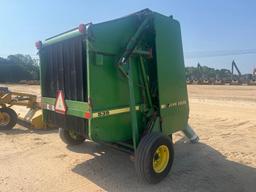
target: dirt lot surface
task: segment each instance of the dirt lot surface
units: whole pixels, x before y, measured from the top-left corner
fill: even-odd
[[[89,141],[77,147],[67,147],[60,140],[56,130],[46,131],[30,130],[19,125],[10,131],[0,132],[0,192],[32,191],[43,192],[59,191],[66,192],[72,191],[76,192],[93,191],[153,191],[162,192],[170,191],[181,192],[229,191],[236,192],[249,191],[256,192],[256,87],[242,86],[208,86],[190,85],[189,90],[190,106],[190,123],[200,137],[200,143],[194,145],[187,142],[181,133],[177,133],[174,138],[175,158],[172,170],[167,178],[162,182],[156,185],[143,184],[136,176],[133,164],[128,155]],[[39,94],[39,86],[8,85],[11,90]]]

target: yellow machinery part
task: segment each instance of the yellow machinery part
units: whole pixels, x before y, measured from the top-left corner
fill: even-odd
[[[43,121],[42,111],[41,109],[37,109],[25,108],[22,106],[12,106],[12,109],[16,111],[18,115],[18,119],[22,122],[28,123],[30,126],[31,127],[36,129],[47,128],[47,126]]]
[[[10,107],[17,113],[19,121],[29,124],[30,127],[38,129],[43,128],[48,128],[49,126],[53,128],[53,126],[47,125],[43,122],[42,110],[41,109],[40,103],[37,102],[37,96],[35,95],[23,93],[15,92],[11,92],[7,89],[4,91],[0,92],[0,107]],[[4,116],[0,113],[0,120],[2,121],[4,120]]]
[[[42,111],[41,110],[37,111],[41,113],[37,114],[34,114],[36,115],[32,117],[31,122],[32,127],[38,129],[43,128],[47,128],[47,127],[43,121]]]

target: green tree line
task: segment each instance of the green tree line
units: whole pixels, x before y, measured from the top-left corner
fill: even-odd
[[[195,79],[199,80],[206,79],[226,79],[230,78],[231,74],[231,71],[227,69],[216,69],[205,66],[200,66],[200,65],[196,67],[186,67],[185,72],[186,70],[186,75],[187,79],[193,80]]]
[[[16,54],[14,55],[10,55],[6,58],[4,58],[0,57],[0,82],[10,82],[14,83],[18,82],[22,80],[39,80],[39,67],[38,62],[29,55]],[[186,75],[187,79],[192,79],[190,80],[197,79],[218,79],[229,78],[231,74],[230,70],[226,69],[218,69],[210,68],[206,66],[202,66],[198,65],[197,67],[186,67]]]
[[[39,67],[38,62],[29,55],[16,54],[14,55],[10,55],[6,58],[4,58],[0,57],[0,82],[9,82],[14,83],[18,82],[22,80],[39,80]]]

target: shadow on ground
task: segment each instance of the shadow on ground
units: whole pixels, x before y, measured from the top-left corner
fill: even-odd
[[[173,191],[177,192],[182,191],[195,191],[199,192],[212,191],[218,191],[247,192],[251,191],[254,192],[256,188],[256,169],[251,167],[228,160],[220,153],[211,147],[203,143],[193,144],[184,143],[184,140],[180,140],[174,145],[175,151],[175,160],[171,171],[168,177],[160,183],[156,185],[145,184],[136,177],[133,162],[129,160],[129,155],[123,153],[92,142],[85,143],[82,145],[68,148],[71,150],[78,153],[87,153],[92,154],[94,158],[77,165],[71,170],[88,179],[100,187],[107,191],[158,191]]]

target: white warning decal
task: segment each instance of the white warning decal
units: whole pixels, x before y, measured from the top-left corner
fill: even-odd
[[[65,114],[67,110],[66,103],[65,105],[64,95],[62,91],[58,90],[57,93],[56,101],[55,106],[55,112],[62,114]]]

